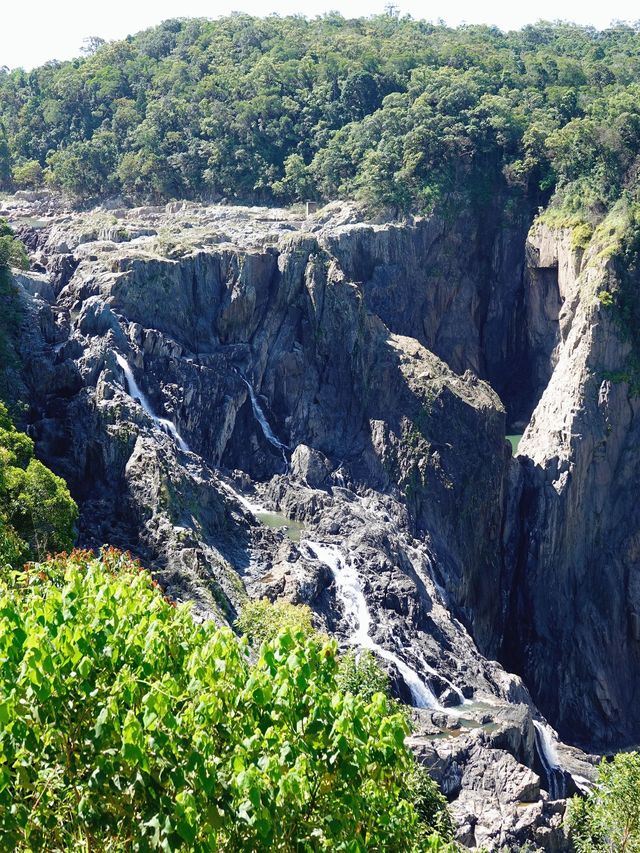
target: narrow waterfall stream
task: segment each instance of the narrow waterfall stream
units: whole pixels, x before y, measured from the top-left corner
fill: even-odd
[[[351,630],[348,643],[368,649],[396,666],[410,691],[415,706],[419,708],[439,709],[440,706],[436,697],[429,687],[410,666],[393,653],[379,645],[370,637],[371,617],[357,572],[353,566],[348,564],[336,546],[304,540],[306,544],[315,557],[329,567],[334,578],[340,599],[343,605],[345,616]]]
[[[188,452],[189,448],[178,432],[174,424],[167,419],[157,416],[153,411],[148,400],[139,387],[128,363],[122,355],[116,352],[115,354],[117,362],[123,371],[127,385],[128,394],[133,399],[137,399],[145,412],[164,433],[172,437],[183,451]]]
[[[552,800],[566,798],[566,785],[565,772],[560,765],[550,727],[534,719],[536,747],[547,778],[547,789]]]
[[[260,425],[264,436],[269,443],[281,452],[286,466],[288,467],[288,462],[285,451],[289,448],[280,441],[271,428],[259,402],[256,393],[252,386],[245,377],[240,374],[241,377],[248,389],[254,416]]]

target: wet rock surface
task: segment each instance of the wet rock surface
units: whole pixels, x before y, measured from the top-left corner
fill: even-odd
[[[372,649],[388,670],[397,695],[419,707],[411,745],[450,798],[461,843],[492,849],[568,850],[562,823],[565,797],[590,784],[596,759],[558,742],[537,709],[568,739],[590,748],[627,742],[640,731],[634,694],[639,669],[635,571],[639,557],[637,402],[626,385],[602,378],[625,357],[625,344],[594,296],[612,269],[573,250],[568,234],[537,226],[526,236],[531,216],[476,224],[468,213],[452,224],[420,219],[405,223],[368,223],[355,205],[332,204],[307,219],[294,211],[173,203],[167,207],[63,212],[46,199],[5,199],[6,210],[21,226],[39,272],[17,276],[25,308],[23,380],[30,394],[29,428],[41,457],[68,481],[81,507],[81,542],[94,548],[108,541],[139,554],[174,599],[194,601],[194,616],[232,622],[247,596],[306,602],[345,648],[354,642]],[[515,459],[504,438],[537,405]]]

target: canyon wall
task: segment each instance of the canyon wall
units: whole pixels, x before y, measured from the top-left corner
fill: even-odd
[[[571,230],[530,223],[531,211],[507,215],[497,203],[483,220],[466,211],[456,218],[373,224],[352,204],[332,204],[305,220],[290,211],[215,207],[176,203],[167,207],[51,216],[41,231],[25,231],[37,272],[16,276],[24,308],[23,377],[32,402],[26,418],[41,457],[68,481],[81,506],[80,542],[95,548],[107,542],[134,550],[176,600],[193,600],[196,617],[232,622],[249,594],[309,603],[321,625],[346,641],[359,628],[335,572],[349,570],[370,615],[367,641],[381,652],[398,695],[415,704],[415,677],[434,699],[427,733],[443,736],[460,719],[447,710],[471,699],[477,726],[458,743],[470,774],[452,788],[464,837],[496,848],[547,834],[546,849],[560,849],[559,817],[525,772],[546,776],[532,728],[540,710],[567,740],[593,749],[636,743],[640,729],[635,692],[639,665],[640,591],[636,578],[640,554],[638,404],[623,371],[632,347],[601,292],[616,288],[615,262],[598,246],[575,248]],[[507,742],[510,758],[496,770],[494,800],[503,816],[505,798],[514,805],[508,828],[495,829],[497,811],[485,810],[471,791]],[[495,704],[524,706],[515,735],[490,737]],[[565,750],[559,772],[571,791],[571,774],[590,776],[583,757]],[[537,805],[523,825],[517,807],[526,789]],[[521,430],[528,424],[515,459],[504,435]],[[456,763],[458,752],[441,744],[438,761]],[[505,795],[503,771],[517,777]]]

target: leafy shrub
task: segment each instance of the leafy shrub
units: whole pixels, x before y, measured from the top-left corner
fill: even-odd
[[[5,406],[0,402],[0,562],[19,567],[26,559],[43,558],[47,553],[71,548],[74,540],[74,525],[77,518],[77,508],[63,480],[55,475],[33,456],[33,443],[29,437],[17,431],[12,424]]]
[[[437,840],[421,843],[422,827],[407,784],[414,764],[403,742],[408,729],[401,715],[388,715],[383,695],[377,694],[368,702],[338,690],[335,642],[289,630],[262,646],[258,660],[251,664],[246,646],[231,633],[212,624],[194,624],[186,606],[174,607],[136,562],[111,549],[97,559],[84,551],[34,564],[0,582],[0,849],[62,851],[78,849],[121,851],[163,850],[224,851],[437,850]]]
[[[408,780],[411,801],[421,821],[425,840],[436,830],[441,839],[445,841],[451,841],[453,837],[453,823],[447,807],[447,802],[444,796],[424,766],[416,764]]]
[[[575,797],[570,801],[567,814],[567,822],[570,829],[575,849],[580,853],[602,853],[608,851],[619,853],[638,853],[640,849],[640,754],[636,752],[618,754],[612,761],[604,761],[599,765],[597,782],[594,788],[585,799]]]
[[[353,693],[368,702],[376,693],[389,694],[389,680],[387,674],[378,664],[373,654],[368,650],[350,650],[340,657],[337,680],[341,691]]]
[[[259,600],[247,601],[244,605],[241,613],[235,623],[238,629],[257,645],[265,641],[273,641],[283,630],[302,634],[308,638],[319,635],[313,625],[313,614],[309,607],[302,605],[296,605],[286,601],[280,600],[272,602],[265,598]]]
[[[23,243],[17,239],[13,230],[9,225],[6,220],[0,217],[0,276],[5,274],[9,267],[14,266],[23,269],[29,269],[29,260]]]
[[[16,166],[13,171],[13,176],[15,184],[20,188],[35,188],[41,186],[44,181],[44,175],[43,170],[40,164],[37,160],[28,160]]]

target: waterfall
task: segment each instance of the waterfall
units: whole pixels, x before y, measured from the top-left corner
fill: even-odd
[[[128,363],[124,357],[118,353],[115,353],[116,359],[124,374],[127,385],[129,396],[139,402],[145,412],[164,433],[172,437],[183,451],[189,451],[189,447],[179,434],[174,424],[167,419],[155,415],[146,397],[139,387]]]
[[[288,462],[285,452],[289,447],[280,441],[274,433],[269,424],[257,398],[257,396],[252,386],[245,377],[240,374],[242,380],[248,388],[253,412],[254,416],[260,425],[265,438],[273,446],[281,452],[286,466],[288,466]]]
[[[551,730],[549,726],[534,720],[536,748],[546,776],[549,795],[553,800],[566,798],[566,786],[565,773],[560,765]]]
[[[223,480],[219,480],[220,484],[225,491],[233,497],[246,509],[257,518],[259,514],[266,512],[265,507],[259,504],[255,504],[245,497],[230,485]]]
[[[344,609],[344,613],[351,631],[348,642],[374,652],[378,655],[396,666],[410,691],[415,706],[419,708],[428,708],[435,709],[440,707],[435,696],[428,686],[413,669],[396,655],[379,645],[370,637],[371,615],[363,593],[359,578],[354,566],[346,563],[337,546],[313,542],[306,540],[306,544],[314,556],[330,568]]]
[[[343,472],[343,467],[344,463],[341,461],[337,468],[331,473],[331,478],[336,484],[338,486],[342,488],[347,488],[347,484],[345,476]]]

